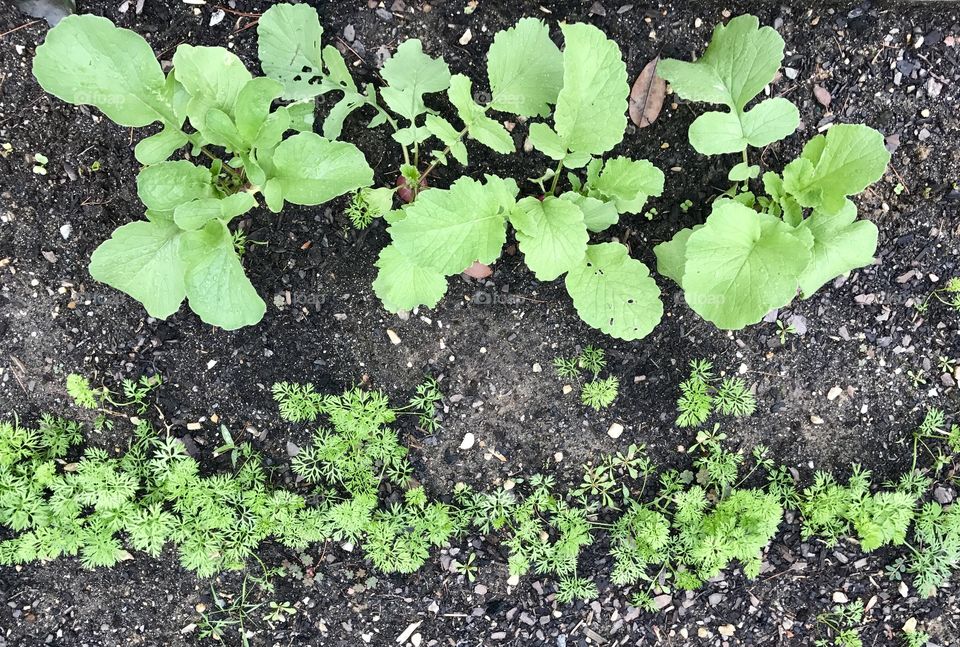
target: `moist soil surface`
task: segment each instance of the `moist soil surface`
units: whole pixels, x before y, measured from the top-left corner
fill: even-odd
[[[750,418],[722,421],[730,443],[747,450],[761,442],[806,485],[817,468],[848,476],[852,462],[893,479],[910,467],[910,435],[930,406],[957,411],[956,379],[938,369],[939,356],[959,358],[958,313],[934,300],[924,316],[912,307],[958,271],[960,17],[954,3],[808,4],[437,1],[430,3],[320,2],[325,41],[339,44],[360,80],[377,82],[378,63],[405,38],[421,38],[425,50],[482,85],[491,36],[523,16],[542,17],[558,37],[561,20],[596,24],[620,45],[632,78],[656,55],[688,59],[702,50],[716,22],[747,11],[779,29],[787,44],[783,70],[770,89],[799,105],[802,123],[796,135],[761,152],[764,167],[780,170],[811,136],[832,122],[865,123],[883,131],[894,157],[885,177],[858,198],[859,213],[881,229],[876,263],[740,332],[720,332],[689,310],[672,283],[657,275],[665,304],[664,322],[645,340],[615,341],[580,322],[561,283],[538,283],[510,248],[487,280],[454,277],[440,306],[401,318],[385,312],[371,290],[376,256],[389,239],[381,221],[358,233],[343,215],[344,198],[319,208],[288,207],[279,217],[258,208],[243,224],[250,238],[245,269],[269,307],[261,324],[233,332],[210,328],[185,308],[164,322],[148,318],[139,303],[91,279],[86,268],[92,251],[118,226],[142,217],[132,145],[150,131],[118,128],[93,109],[71,106],[44,93],[29,73],[32,56],[48,27],[23,15],[7,2],[0,10],[0,139],[13,147],[0,161],[0,401],[4,416],[33,421],[46,411],[92,420],[66,397],[63,378],[72,371],[113,386],[124,377],[163,375],[152,417],[192,440],[211,471],[229,464],[211,457],[222,424],[257,447],[289,482],[287,443],[306,444],[310,428],[280,422],[269,389],[276,380],[311,382],[326,393],[364,382],[403,404],[426,374],[439,378],[445,397],[438,433],[428,437],[407,420],[398,429],[411,450],[416,479],[440,497],[461,480],[481,488],[545,470],[565,485],[579,480],[581,465],[632,443],[644,444],[660,466],[690,466],[677,449],[693,444],[696,431],[674,426],[676,393],[690,359],[709,358],[719,370],[742,375],[755,390],[760,408]],[[601,595],[594,602],[559,605],[554,582],[531,575],[508,587],[505,548],[492,536],[477,536],[438,553],[414,576],[385,575],[339,545],[313,546],[302,555],[268,543],[260,554],[266,565],[290,567],[270,594],[254,586],[251,602],[288,601],[297,613],[274,627],[252,613],[249,642],[255,645],[391,645],[414,622],[411,640],[423,645],[812,645],[818,636],[815,619],[840,593],[870,606],[862,630],[864,645],[899,645],[900,627],[912,617],[941,645],[960,645],[960,611],[954,582],[933,599],[921,599],[883,574],[896,553],[881,550],[866,558],[851,541],[832,548],[804,541],[790,516],[766,554],[763,574],[751,581],[734,567],[696,593],[680,594],[658,615],[631,608],[625,592],[609,582],[610,561],[602,541],[588,549],[579,569],[597,581]],[[202,645],[199,609],[212,608],[211,586],[226,596],[238,596],[242,577],[234,573],[203,581],[183,569],[170,549],[155,560],[141,553],[114,568],[87,571],[74,558],[0,570],[0,645]],[[629,216],[608,233],[630,246],[634,256],[654,267],[653,245],[704,219],[711,198],[727,188],[726,172],[736,159],[700,157],[687,144],[686,130],[701,108],[670,98],[653,126],[629,131],[614,153],[651,160],[667,174],[667,184],[652,220]],[[102,15],[145,36],[165,62],[180,43],[227,46],[259,73],[251,18],[270,3],[237,1],[218,23],[214,6],[147,0],[138,16],[132,3],[79,1],[81,11]],[[601,413],[585,408],[550,367],[553,357],[573,355],[589,343],[603,347],[623,388],[613,406]],[[522,147],[526,124],[514,128],[520,153],[505,158],[471,147],[471,166],[440,169],[432,184],[445,187],[462,172],[525,178],[542,174],[547,159]],[[369,131],[355,114],[342,136],[363,150],[382,184],[393,184],[401,158],[384,130]],[[111,431],[89,432],[88,443],[117,451],[126,446],[132,427],[121,421]],[[453,557],[476,552],[479,569],[472,583],[449,568]],[[46,176],[33,173],[35,152],[48,157]],[[775,317],[799,330],[780,341]],[[830,93],[829,107],[814,97],[814,85]],[[614,421],[626,428],[616,441],[606,433]],[[468,431],[478,440],[470,450],[459,449]],[[223,642],[240,644],[235,630]]]

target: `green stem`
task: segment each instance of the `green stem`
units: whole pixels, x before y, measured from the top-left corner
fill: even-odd
[[[213,161],[217,161],[221,163],[221,168],[226,171],[232,175],[237,179],[242,179],[241,174],[235,170],[229,167],[223,160],[216,156],[205,147],[201,147],[200,149],[203,154]]]
[[[550,188],[549,193],[551,195],[555,195],[559,180],[561,172],[564,167],[563,160],[561,159],[556,167]]]
[[[427,178],[427,177],[436,167],[439,163],[439,160],[448,155],[453,144],[461,141],[464,136],[468,133],[470,127],[464,127],[458,134],[456,140],[444,148],[440,155],[435,158],[422,174],[421,177],[421,181]]]

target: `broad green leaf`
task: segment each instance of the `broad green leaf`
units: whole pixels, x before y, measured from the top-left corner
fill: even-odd
[[[592,25],[577,23],[561,26],[565,41],[563,87],[558,96],[554,119],[556,132],[569,151],[599,155],[611,149],[622,140],[626,125],[627,98],[629,93],[625,68],[618,45],[606,37],[602,31]]]
[[[536,116],[547,117],[550,112],[550,105],[555,104],[563,84],[563,57],[559,49],[550,39],[549,30],[545,24],[533,18],[523,18],[513,27],[496,34],[487,54],[487,68],[492,96],[490,107],[496,110],[529,117]]]
[[[411,121],[428,110],[423,101],[424,94],[445,91],[449,86],[451,76],[447,65],[442,58],[435,59],[423,53],[421,40],[409,39],[401,43],[392,57],[385,62],[380,74],[389,85],[381,90],[381,95],[391,110]]]
[[[624,157],[615,157],[607,160],[595,180],[588,179],[586,186],[589,195],[613,202],[620,213],[639,213],[650,196],[660,196],[664,185],[664,174],[648,160],[635,160]]]
[[[733,201],[721,200],[715,203],[711,214],[702,228],[694,232],[686,239],[686,261],[682,278],[685,299],[693,310],[722,329],[739,329],[759,321],[771,310],[784,306],[796,296],[799,279],[810,261],[811,254],[806,242],[793,233],[793,229],[774,216],[762,214]]]
[[[509,219],[515,230],[520,250],[524,253],[526,264],[540,281],[551,281],[583,262],[589,237],[582,212],[577,205],[569,201],[549,196],[542,201],[534,197],[527,197],[520,200],[510,212]]]
[[[323,62],[321,39],[323,32],[316,9],[306,4],[275,4],[262,14],[258,22],[258,54],[265,75],[283,84],[285,99],[296,100],[311,98],[320,94],[320,87],[314,82],[323,75]]]
[[[677,232],[671,240],[656,245],[653,250],[657,260],[657,272],[669,278],[682,287],[686,261],[686,248],[690,235],[704,226],[698,225],[692,228],[686,228]]]
[[[149,44],[135,32],[115,27],[108,19],[90,15],[73,15],[65,18],[48,33],[44,43],[37,48],[33,64],[33,73],[44,90],[69,103],[94,105],[113,121],[123,126],[142,127],[160,120],[178,128],[183,121],[177,119],[164,75]]]
[[[173,58],[177,81],[184,87],[191,97],[187,110],[188,117],[195,128],[203,133],[207,111],[216,108],[232,118],[237,98],[244,87],[253,77],[238,57],[227,49],[219,47],[194,46],[183,44],[178,46]]]
[[[315,111],[316,105],[314,101],[305,101],[290,104],[277,109],[286,111],[289,117],[289,128],[299,132],[313,132]],[[329,139],[336,139],[336,137],[326,137]]]
[[[134,153],[138,162],[146,166],[157,164],[168,159],[174,152],[188,143],[188,137],[178,128],[166,125],[161,131],[140,141],[135,147]]]
[[[601,200],[597,198],[585,196],[570,190],[559,197],[572,202],[578,206],[583,214],[584,223],[589,231],[600,232],[617,223],[620,215],[614,203]]]
[[[177,311],[186,294],[184,279],[185,267],[180,258],[181,230],[171,220],[133,222],[116,229],[109,240],[102,243],[92,254],[89,269],[92,278],[124,292],[142,303],[150,316],[163,319]]]
[[[802,156],[785,167],[783,175],[783,187],[785,191],[795,197],[801,206],[818,208],[828,213],[835,213],[844,207],[847,196],[857,194],[882,177],[891,156],[885,147],[883,135],[872,128],[862,125],[839,124],[833,127],[826,134],[815,137],[804,149]]]
[[[489,264],[498,258],[506,241],[506,217],[514,202],[517,186],[495,177],[488,177],[486,184],[464,176],[456,181],[448,190],[432,189],[422,192],[405,210],[406,216],[388,228],[398,252],[429,268],[446,275],[458,274],[476,261]]]
[[[771,143],[785,138],[794,133],[799,123],[799,112],[796,106],[788,100],[780,97],[763,100],[741,116],[744,136],[750,146],[757,148],[763,148]]]
[[[249,149],[250,145],[244,140],[232,118],[226,113],[220,109],[211,107],[204,112],[202,134],[208,142],[223,147],[231,152],[242,153]]]
[[[836,214],[828,214],[817,210],[799,226],[807,230],[813,237],[812,259],[800,278],[800,285],[804,298],[809,298],[826,283],[839,276],[852,270],[870,265],[877,247],[878,231],[874,223],[864,220],[856,221],[856,206],[848,200]]]
[[[186,269],[184,283],[190,307],[205,323],[230,330],[258,323],[262,318],[266,307],[247,277],[235,250],[232,235],[223,222],[213,219],[202,229],[184,233],[181,254]]]
[[[552,159],[559,161],[565,158],[567,152],[565,144],[552,128],[545,124],[537,122],[529,125],[529,139],[532,146]]]
[[[425,121],[425,125],[429,132],[436,137],[446,146],[450,148],[450,152],[459,163],[465,165],[468,163],[468,155],[466,147],[461,139],[459,131],[445,119],[437,115],[431,114],[427,114]]]
[[[736,112],[741,112],[748,102],[761,92],[765,86],[773,80],[783,58],[784,41],[772,27],[767,26],[760,28],[758,19],[751,15],[743,15],[731,19],[726,26],[718,25],[703,56],[693,63],[669,59],[660,60],[656,73],[670,83],[676,93],[684,99],[726,105]]]
[[[378,275],[373,284],[373,289],[387,310],[393,312],[408,311],[418,306],[434,307],[447,291],[447,280],[443,273],[423,266],[415,260],[403,254],[392,244],[383,249],[376,263],[379,270]]]
[[[775,98],[763,101],[745,113],[733,112],[707,112],[697,118],[690,126],[689,137],[692,146],[701,154],[712,155],[739,152],[750,146],[761,148],[786,137],[794,132],[799,123],[799,113],[796,107],[786,99]]]
[[[219,219],[226,223],[256,206],[256,201],[252,194],[247,192],[242,192],[221,198],[206,198],[194,200],[177,206],[174,212],[174,221],[183,230],[195,230],[203,228],[210,220]]]
[[[319,205],[340,195],[373,184],[373,172],[360,151],[353,144],[329,141],[314,133],[300,133],[281,142],[274,150],[272,160],[274,175],[268,180],[265,192],[269,208],[274,211],[278,211],[276,198],[272,202],[267,195],[267,189],[273,194],[278,191],[283,200],[299,205]]]
[[[261,128],[269,116],[271,105],[274,100],[281,96],[284,87],[278,82],[265,77],[256,77],[243,86],[238,95],[234,111],[236,128],[243,141],[250,145],[256,140]],[[287,107],[288,112],[294,106],[299,106],[294,109],[305,112],[305,108],[309,110],[309,125],[312,129],[313,103],[309,104],[295,104]]]
[[[163,162],[144,168],[137,177],[137,186],[138,196],[147,208],[158,212],[173,211],[177,206],[195,199],[212,197],[214,192],[210,171],[184,160]]]
[[[515,151],[515,145],[512,138],[502,124],[486,116],[484,108],[476,104],[472,97],[472,82],[465,76],[458,74],[451,78],[448,96],[468,130],[468,136],[497,152],[507,154]]]
[[[566,287],[581,318],[589,325],[619,339],[630,340],[643,338],[652,331],[662,318],[663,307],[659,297],[660,291],[643,263],[630,257],[627,248],[619,243],[603,243],[588,246],[583,264],[570,270],[565,279]]]

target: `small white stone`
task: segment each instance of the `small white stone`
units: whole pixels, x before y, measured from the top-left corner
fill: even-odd
[[[614,422],[610,427],[607,432],[610,437],[614,439],[618,438],[623,434],[624,428],[622,424]]]
[[[401,343],[401,339],[397,333],[391,329],[387,329],[386,332],[388,337],[390,341],[393,345],[398,345]]]
[[[845,604],[849,602],[848,596],[844,592],[838,591],[833,593],[832,598],[833,602],[837,604]]]
[[[474,446],[475,442],[475,435],[471,432],[467,432],[464,436],[461,443],[459,447],[462,450],[469,450]]]
[[[811,422],[815,425],[820,425],[824,424],[824,420],[819,416],[815,414],[813,414],[810,418]]]
[[[831,401],[835,400],[842,395],[843,391],[839,386],[833,386],[827,394],[827,399]]]
[[[542,370],[542,366],[538,363],[534,363],[532,367],[533,372],[536,373],[541,373],[543,369]]]
[[[559,463],[563,461],[564,455],[563,453],[558,451],[554,454],[553,459],[554,457],[555,462]]]
[[[573,389],[574,388],[570,385],[564,385],[562,389],[562,390],[565,395],[571,393]]]
[[[460,38],[458,42],[462,45],[467,45],[472,39],[472,32],[470,28],[467,28],[463,34]]]
[[[70,223],[66,223],[59,228],[59,231],[64,240],[68,240],[72,232],[72,226]]]
[[[507,581],[508,586],[517,586],[519,583],[520,579],[518,575],[514,574],[509,577]]]

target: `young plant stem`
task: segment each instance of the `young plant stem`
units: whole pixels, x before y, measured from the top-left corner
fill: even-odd
[[[549,195],[555,195],[561,173],[564,167],[563,160],[561,159],[556,167],[549,191]],[[596,378],[596,373],[593,377]]]
[[[446,146],[442,151],[439,156],[436,157],[421,175],[421,181],[425,180],[436,167],[439,163],[439,160],[443,158],[450,153],[452,144]],[[468,127],[464,127],[458,134],[456,141],[454,143],[460,142],[467,133],[469,129]]]

